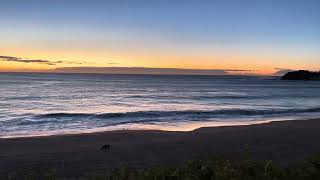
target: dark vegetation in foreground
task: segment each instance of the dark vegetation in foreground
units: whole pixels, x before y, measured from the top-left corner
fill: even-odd
[[[188,161],[181,167],[176,168],[172,167],[162,167],[139,170],[131,170],[124,167],[113,172],[112,176],[105,179],[116,180],[155,180],[310,180],[320,180],[320,154],[306,161],[304,164],[289,168],[278,168],[273,165],[272,161],[259,162],[250,160],[239,161],[233,161],[217,158],[209,160],[200,160]]]
[[[13,177],[12,174],[6,177],[0,176],[0,179],[14,179],[43,180],[76,179],[83,180],[81,179],[106,180],[320,180],[320,153],[312,157],[308,158],[303,164],[287,167],[280,167],[276,166],[270,161],[264,161],[244,160],[240,161],[228,160],[221,158],[212,158],[204,160],[194,160],[185,162],[181,167],[167,167],[167,166],[138,169],[128,168],[124,166],[121,168],[115,170],[109,175],[92,175],[84,177],[65,177],[63,178],[53,172],[41,174],[37,173],[28,174],[27,173],[19,177]]]

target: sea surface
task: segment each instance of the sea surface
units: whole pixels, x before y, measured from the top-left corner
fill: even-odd
[[[201,76],[147,75],[119,75],[97,74],[58,74],[36,73],[0,73],[0,138],[53,135],[60,134],[87,133],[92,132],[127,129],[131,130],[142,129],[152,129],[174,131],[189,131],[201,127],[252,124],[283,120],[311,119],[320,117],[320,81],[284,81],[277,77],[231,76]]]

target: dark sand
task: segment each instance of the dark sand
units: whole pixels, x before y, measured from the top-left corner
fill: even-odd
[[[13,177],[26,174],[44,172],[53,173],[64,176],[86,176],[98,173],[102,174],[110,172],[110,169],[126,164],[135,167],[142,167],[148,165],[168,164],[172,165],[176,165],[186,160],[204,158],[213,154],[221,154],[228,158],[242,159],[248,156],[260,160],[271,160],[280,165],[294,164],[303,160],[308,156],[320,151],[320,120],[302,120],[300,121],[287,121],[256,125],[227,127],[203,128],[190,132],[139,131],[120,131],[75,135],[69,135],[45,137],[9,139],[0,139],[0,177],[11,176]],[[105,144],[111,144],[111,148],[104,151],[100,150],[101,146]]]

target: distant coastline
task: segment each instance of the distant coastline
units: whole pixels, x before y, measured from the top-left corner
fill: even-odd
[[[286,73],[281,79],[284,80],[320,80],[320,72],[314,72],[306,70],[300,70],[298,71],[294,71]]]

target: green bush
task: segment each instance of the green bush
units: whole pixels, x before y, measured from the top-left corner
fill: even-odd
[[[272,161],[265,161],[263,162],[250,160],[240,161],[233,161],[215,158],[216,159],[198,160],[189,161],[180,167],[155,167],[147,169],[135,169],[121,168],[114,171],[108,179],[113,180],[320,180],[320,156],[316,156],[311,158],[302,165],[289,168],[281,168],[273,165]]]

